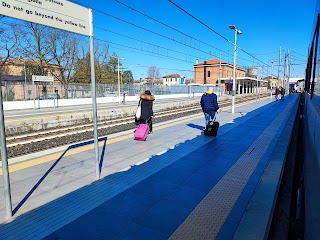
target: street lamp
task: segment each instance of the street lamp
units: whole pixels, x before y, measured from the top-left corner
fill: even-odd
[[[234,113],[235,103],[236,84],[236,55],[237,47],[236,43],[237,35],[241,35],[243,33],[240,30],[236,29],[235,25],[230,25],[229,28],[235,32],[234,43],[234,56],[233,73],[233,80],[232,97],[232,113]]]
[[[120,59],[123,60],[125,60],[125,58],[121,58],[113,56],[111,56],[109,57],[116,58],[118,61],[118,65],[117,69],[118,73],[118,103],[121,103],[120,92],[120,71],[119,67],[120,63]]]

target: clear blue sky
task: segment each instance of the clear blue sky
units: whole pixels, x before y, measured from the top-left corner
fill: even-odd
[[[304,73],[314,16],[316,0],[274,0],[262,1],[242,0],[220,1],[204,0],[200,1],[182,0],[171,0],[176,4],[212,29],[212,31],[166,0],[118,0],[135,10],[128,8],[114,0],[100,1],[76,0],[72,2],[93,8],[95,39],[102,44],[110,44],[109,53],[115,52],[119,57],[126,58],[122,62],[125,68],[130,69],[134,74],[135,79],[147,77],[148,67],[153,65],[159,68],[161,76],[174,73],[184,74],[188,78],[193,78],[193,65],[197,59],[201,62],[215,57],[219,59],[220,53],[223,60],[233,63],[233,46],[228,40],[234,43],[234,32],[227,27],[232,24],[244,33],[237,38],[237,44],[240,48],[256,57],[257,59],[242,51],[238,51],[237,65],[244,67],[259,66],[257,75],[262,76],[262,69],[261,65],[265,65],[263,76],[271,75],[271,61],[275,61],[274,74],[277,75],[277,68],[280,46],[282,47],[282,59],[290,49],[291,57],[291,77],[304,77]],[[215,33],[219,33],[222,37]]]

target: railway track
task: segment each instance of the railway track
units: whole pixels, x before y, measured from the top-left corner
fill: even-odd
[[[33,133],[21,134],[13,136],[7,136],[6,140],[7,142],[7,152],[8,158],[11,158],[36,152],[65,145],[72,144],[83,141],[88,140],[93,138],[93,128],[92,123],[88,124],[84,124],[73,126],[59,128],[46,131],[38,131]],[[136,128],[133,119],[135,118],[133,117],[125,117],[120,119],[116,119],[98,122],[98,134],[100,137],[119,132]],[[195,106],[191,106],[164,111],[155,112],[155,117],[153,120],[154,123],[158,123],[203,112],[199,104]],[[256,100],[256,96],[249,95],[251,96],[243,96],[237,98],[237,103],[241,103]],[[231,99],[226,99],[219,102],[220,109],[231,106]],[[262,94],[260,98],[266,97],[270,97],[270,94]]]

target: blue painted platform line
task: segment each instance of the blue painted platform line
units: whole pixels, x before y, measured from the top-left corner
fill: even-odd
[[[263,107],[263,111],[243,122],[231,130],[221,135],[140,182],[131,187],[47,236],[45,239],[232,239],[251,199],[262,175],[288,121],[295,113],[298,98],[292,97],[277,103],[273,103]],[[140,171],[138,166],[128,171]],[[198,138],[206,137],[202,135]]]

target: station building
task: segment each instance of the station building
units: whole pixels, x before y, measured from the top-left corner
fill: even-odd
[[[3,92],[5,102],[12,99],[19,100],[32,99],[33,96],[32,91],[33,91],[32,84],[32,78],[33,72],[39,70],[38,62],[34,60],[24,59],[10,59],[2,66],[0,74],[1,76],[1,88]],[[44,83],[37,83],[39,95],[43,94],[44,85],[46,90],[49,93],[54,93],[55,89],[62,93],[63,88],[60,84]],[[59,70],[57,66],[52,64],[51,65],[45,64],[44,69],[44,76],[60,76]],[[55,83],[59,83],[57,80]],[[41,90],[39,87],[41,84]]]
[[[162,79],[162,84],[165,86],[170,85],[181,84],[185,84],[185,76],[178,74],[168,74],[170,75],[163,76]]]
[[[229,94],[231,93],[233,82],[233,64],[214,58],[206,61],[194,64],[194,84],[212,84],[218,86],[220,81],[220,86],[223,90],[224,93]],[[269,87],[269,80],[259,79],[258,80],[256,68],[252,68],[247,71],[243,68],[236,66],[236,76],[237,84],[236,89],[238,94],[251,93],[266,91]]]

